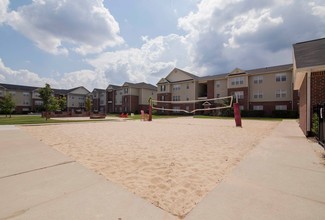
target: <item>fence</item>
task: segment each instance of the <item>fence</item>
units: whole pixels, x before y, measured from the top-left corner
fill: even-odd
[[[325,103],[321,105],[314,106],[313,111],[314,112],[313,117],[313,124],[313,128],[317,128],[313,131],[317,138],[319,142],[322,146],[325,146]],[[315,119],[314,117],[318,116]]]

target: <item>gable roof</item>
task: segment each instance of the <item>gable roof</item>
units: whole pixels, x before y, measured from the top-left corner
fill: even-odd
[[[243,70],[239,68],[236,68],[228,74],[229,76],[236,75],[246,74],[247,73]]]
[[[195,75],[190,73],[178,68],[174,68],[164,79],[168,81],[167,77],[168,78],[173,74],[174,74],[179,71],[188,76],[189,78],[194,79],[199,79],[199,77]]]
[[[106,92],[106,90],[104,89],[94,88],[92,92],[92,93],[97,92]]]
[[[143,89],[156,90],[157,88],[157,87],[151,84],[148,84],[143,82],[139,83],[134,83],[126,82],[121,86],[126,87],[130,87],[134,88]]]
[[[293,44],[295,63],[296,61],[296,68],[302,68],[318,66],[325,65],[325,38],[320,38],[322,39],[319,39]]]
[[[110,84],[109,84],[106,89],[107,90],[116,90],[121,89],[121,86]]]

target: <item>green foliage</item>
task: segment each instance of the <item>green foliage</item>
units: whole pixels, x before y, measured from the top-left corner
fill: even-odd
[[[67,102],[66,97],[62,97],[58,98],[58,104],[59,108],[57,109],[60,109],[62,111],[66,109]]]
[[[9,93],[7,94],[6,94],[4,98],[2,99],[4,100],[0,100],[0,108],[3,113],[6,114],[6,118],[9,113],[10,117],[11,118],[12,113],[15,108],[15,103],[13,99],[11,94]]]
[[[319,118],[317,113],[314,113],[312,119],[312,126],[311,131],[312,131],[314,135],[318,135],[319,131]]]
[[[85,107],[87,112],[90,112],[92,107],[92,102],[90,98],[91,97],[87,97],[85,101]]]
[[[45,115],[46,121],[49,117],[49,115],[48,113],[52,111],[56,111],[56,110],[60,109],[60,104],[59,100],[53,96],[52,91],[52,90],[49,84],[45,84],[45,87],[38,90],[39,95],[40,93],[40,98],[41,98],[43,102],[43,106],[45,109]],[[64,101],[60,103],[63,104]],[[65,103],[66,105],[66,102]]]
[[[274,110],[272,113],[272,117],[279,118],[298,118],[298,113],[297,111],[285,110]]]
[[[264,113],[266,113],[262,110],[242,110],[241,112],[241,116],[244,117],[264,117]]]

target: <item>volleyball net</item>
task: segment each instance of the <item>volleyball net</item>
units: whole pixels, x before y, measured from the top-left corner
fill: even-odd
[[[207,99],[200,99],[194,100],[180,101],[172,100],[174,101],[156,100],[151,99],[150,104],[153,110],[155,110],[163,112],[167,111],[171,111],[175,113],[181,113],[181,112],[190,114],[193,113],[200,111],[208,111],[219,110],[228,108],[232,108],[233,104],[233,96],[225,96],[227,97],[222,97]]]

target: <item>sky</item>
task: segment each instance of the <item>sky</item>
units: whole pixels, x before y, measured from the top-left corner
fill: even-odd
[[[237,67],[245,70],[292,63],[292,44],[325,37],[325,0],[81,0],[0,0],[0,83],[36,86],[43,86],[48,83],[54,88],[68,89],[84,85],[90,92],[95,88],[106,89],[109,84],[121,85],[125,82],[144,82],[156,85],[161,78],[165,77],[176,67],[200,76],[228,73]]]

